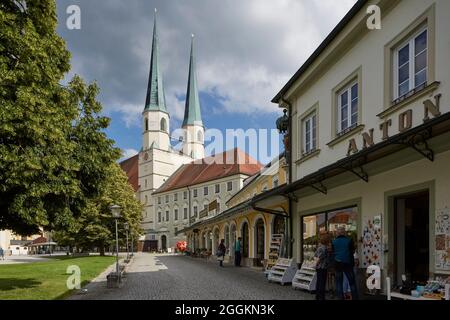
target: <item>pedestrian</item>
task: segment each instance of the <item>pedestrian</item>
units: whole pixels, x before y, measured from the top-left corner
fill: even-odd
[[[224,243],[224,239],[222,239],[218,247],[217,256],[217,258],[219,262],[219,266],[222,267],[223,267],[223,263],[225,254],[226,252],[226,248]]]
[[[0,257],[3,261],[4,259],[4,251],[2,247],[0,247]]]
[[[344,273],[344,280],[343,287],[344,299],[347,300],[352,300],[351,290],[349,282],[347,278]],[[353,270],[355,277],[355,281],[357,290],[359,291],[358,288],[358,280],[357,276],[359,264],[359,258],[357,253],[356,250],[353,256],[354,256],[354,265]]]
[[[238,237],[238,238],[235,243],[234,249],[235,253],[235,265],[236,267],[240,267],[241,261],[241,237]]]
[[[337,236],[335,240],[333,240],[332,245],[334,257],[335,271],[336,293],[337,297],[342,300],[344,299],[343,284],[344,279],[343,278],[345,273],[345,277],[346,275],[350,288],[353,301],[358,299],[358,293],[357,291],[355,274],[353,270],[354,266],[354,258],[355,246],[351,238],[347,237],[345,227],[339,227],[337,230]]]
[[[327,278],[329,263],[329,253],[330,237],[328,233],[324,233],[320,235],[319,245],[314,255],[316,272],[317,277],[316,288],[316,300],[325,300],[325,295]]]

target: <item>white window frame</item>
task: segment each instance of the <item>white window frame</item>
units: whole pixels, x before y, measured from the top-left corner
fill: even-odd
[[[360,96],[359,95],[360,85],[357,78],[349,84],[345,86],[342,90],[338,91],[337,96],[337,134],[340,135],[354,128],[358,125]],[[352,124],[351,120],[352,116],[351,108],[352,106],[352,102],[356,99],[352,99],[351,94],[352,88],[356,85],[357,87],[357,106],[356,111],[357,109],[356,118],[357,118],[356,122]],[[345,128],[342,127],[342,114],[341,110],[343,106],[341,97],[345,94],[347,95],[347,127]]]
[[[423,26],[408,39],[394,49],[393,62],[393,86],[394,100],[398,99],[406,95],[420,86],[424,84],[426,85],[429,79],[429,54],[430,34],[428,26]],[[409,73],[408,78],[409,84],[409,88],[408,92],[401,96],[399,94],[399,88],[400,84],[398,83],[399,75],[399,71],[398,58],[399,52],[403,49],[409,45],[409,57],[408,61],[409,65]],[[426,74],[426,80],[423,84],[416,85],[415,80],[416,73],[415,70],[415,58],[424,52],[426,52],[426,67],[418,72],[419,73],[425,70]],[[416,55],[415,52],[415,41],[417,37],[421,35],[425,31],[427,32],[426,43],[426,48],[422,51]]]
[[[303,119],[302,123],[303,127],[303,154],[308,154],[315,151],[317,148],[317,114],[318,113],[314,112],[313,113]],[[307,124],[309,123],[310,132],[309,139],[307,139]],[[307,148],[307,147],[309,143],[310,148]]]

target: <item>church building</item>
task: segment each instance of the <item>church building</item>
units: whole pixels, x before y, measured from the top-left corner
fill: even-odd
[[[127,174],[130,182],[143,205],[142,227],[144,233],[139,240],[138,251],[168,251],[176,246],[176,241],[185,240],[175,236],[175,232],[199,218],[198,212],[207,207],[215,214],[221,209],[214,206],[218,203],[225,203],[243,184],[244,179],[256,173],[262,167],[258,162],[239,150],[235,149],[221,154],[228,159],[231,154],[234,159],[232,164],[228,160],[226,165],[204,160],[205,156],[204,136],[205,130],[202,120],[196,73],[194,49],[194,36],[192,36],[188,79],[184,117],[182,124],[182,142],[179,150],[174,148],[171,143],[170,122],[170,115],[167,108],[164,90],[163,77],[160,65],[158,28],[155,15],[149,78],[145,106],[142,115],[142,148],[139,154],[122,162],[121,167]],[[202,184],[201,205],[196,198],[197,189],[190,188],[196,181]],[[161,193],[164,189],[163,202],[160,195],[156,197],[155,192]],[[206,189],[210,183],[214,189],[209,193]],[[198,173],[196,177],[190,176],[194,171]],[[179,187],[183,189],[178,196]],[[163,184],[170,183],[170,188]],[[176,178],[171,177],[177,172]],[[220,159],[221,155],[214,155]],[[240,162],[246,163],[240,166]],[[173,184],[175,178],[177,183]]]

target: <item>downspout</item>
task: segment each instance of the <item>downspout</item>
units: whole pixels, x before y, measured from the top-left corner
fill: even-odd
[[[289,121],[288,128],[288,150],[286,150],[286,160],[288,164],[288,178],[287,185],[292,183],[292,134],[292,104],[286,100],[282,97],[279,102],[288,106],[288,117]],[[293,224],[292,220],[293,214],[293,202],[292,197],[288,196],[288,212],[287,223],[288,235],[287,250],[288,258],[293,258]]]

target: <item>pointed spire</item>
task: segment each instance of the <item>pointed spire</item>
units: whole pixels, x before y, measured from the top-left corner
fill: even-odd
[[[189,70],[189,74],[186,98],[184,119],[183,122],[183,128],[187,125],[202,125],[201,111],[200,107],[200,103],[197,85],[196,70],[195,64],[194,49],[194,35],[192,34],[191,44],[190,61]]]
[[[154,23],[153,32],[152,51],[151,56],[150,71],[148,83],[147,93],[145,106],[145,110],[155,110],[167,112],[165,100],[165,96],[163,84],[163,79],[161,70],[159,64],[159,54],[157,24],[156,15],[157,11],[155,7]]]

